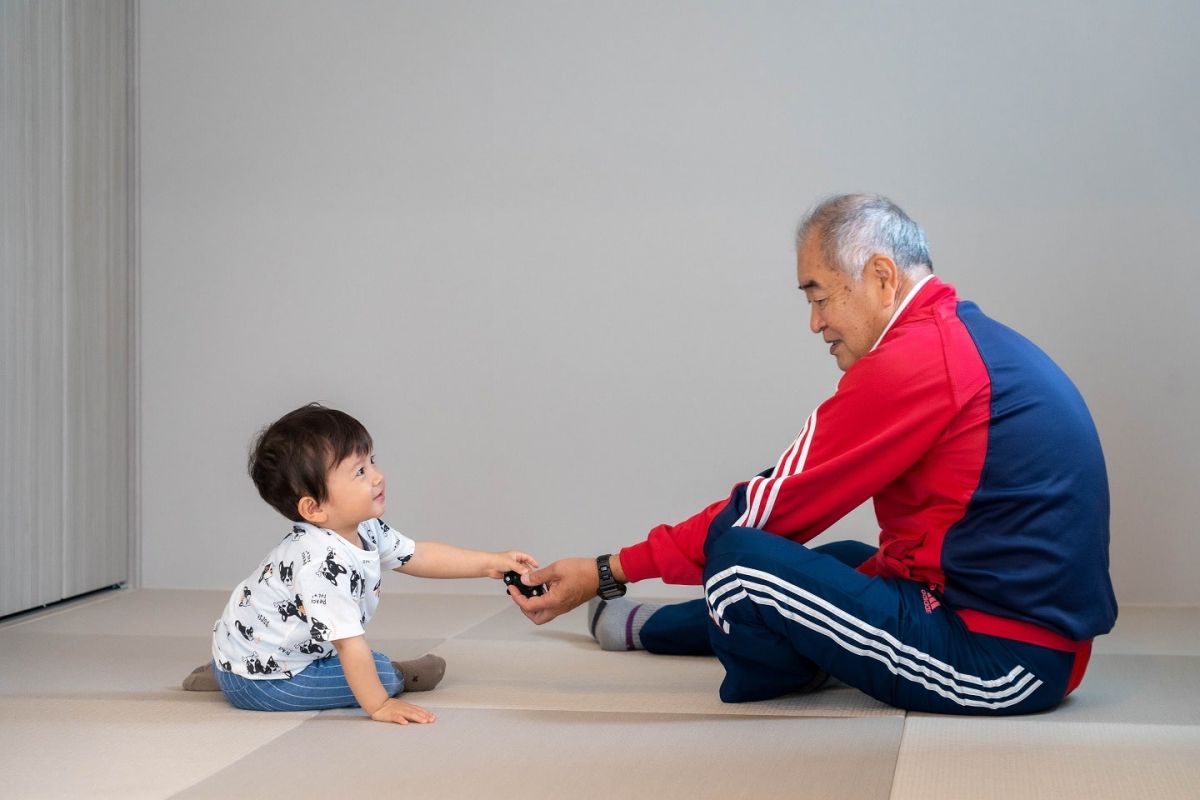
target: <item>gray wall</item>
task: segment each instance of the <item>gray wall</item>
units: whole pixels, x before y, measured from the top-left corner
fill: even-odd
[[[142,6],[143,457],[144,581],[148,587],[232,587],[283,530],[244,474],[245,449],[256,428],[303,401],[320,400],[354,413],[372,430],[390,486],[389,520],[412,535],[483,547],[525,546],[544,560],[607,551],[640,539],[653,523],[680,520],[774,460],[839,376],[824,348],[806,331],[807,309],[794,281],[791,229],[804,209],[825,193],[869,189],[890,194],[928,228],[938,272],[991,314],[1032,336],[1071,373],[1091,405],[1106,448],[1113,487],[1113,570],[1123,602],[1200,603],[1191,496],[1196,486],[1198,381],[1192,349],[1200,329],[1189,292],[1200,135],[1196,3],[492,3],[149,2]],[[862,508],[833,532],[870,540],[872,517]],[[410,590],[494,587],[400,580]]]
[[[130,496],[130,218],[129,48],[134,8],[125,0],[79,3],[6,1],[0,4],[0,510],[0,616],[122,582],[129,576]]]

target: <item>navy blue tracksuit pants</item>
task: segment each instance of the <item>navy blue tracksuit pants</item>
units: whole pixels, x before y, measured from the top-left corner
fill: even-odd
[[[813,549],[755,529],[732,528],[709,537],[705,570],[705,599],[662,607],[647,620],[639,635],[647,651],[664,654],[716,654],[727,671],[719,693],[726,703],[769,699],[810,687],[821,670],[887,704],[907,710],[970,715],[1022,714],[1050,709],[1063,699],[1075,659],[1072,654],[1008,639],[973,633],[927,589],[911,581],[868,577],[855,570],[875,549],[859,542],[838,542]]]

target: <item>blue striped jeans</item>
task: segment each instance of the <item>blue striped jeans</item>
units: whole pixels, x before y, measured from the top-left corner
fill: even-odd
[[[313,662],[291,678],[253,680],[221,669],[219,665],[214,664],[214,674],[223,693],[229,702],[238,709],[265,711],[306,711],[353,707],[358,704],[350,688],[339,659],[336,654],[329,658]],[[384,687],[391,697],[403,692],[403,681],[386,655],[372,651],[377,672]]]

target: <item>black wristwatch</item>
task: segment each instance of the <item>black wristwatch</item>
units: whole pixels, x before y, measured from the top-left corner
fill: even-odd
[[[614,578],[610,565],[611,554],[606,554],[596,558],[599,581],[597,595],[605,600],[611,600],[626,595],[626,585],[619,582]]]

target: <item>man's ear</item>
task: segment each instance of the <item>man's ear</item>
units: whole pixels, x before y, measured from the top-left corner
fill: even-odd
[[[882,303],[886,307],[892,306],[897,302],[900,286],[900,270],[891,258],[882,254],[874,254],[868,262],[864,271],[866,275],[879,289]]]
[[[298,503],[298,511],[302,519],[312,524],[320,525],[327,521],[328,515],[313,497],[305,496],[300,499]]]

